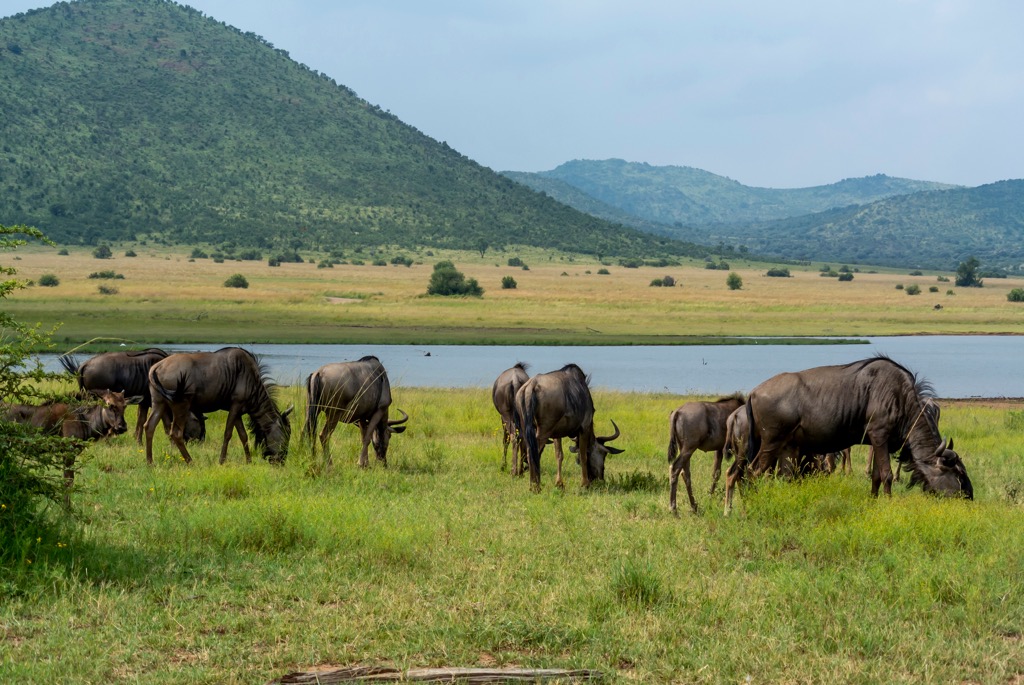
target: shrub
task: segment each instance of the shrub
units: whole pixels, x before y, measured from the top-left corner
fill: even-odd
[[[766,276],[771,277],[783,277],[787,278],[792,276],[788,268],[771,268],[766,272]]]
[[[193,248],[189,258],[196,259],[205,259],[209,257],[207,253],[200,248]]]
[[[951,280],[947,277],[942,275],[938,275],[940,276],[937,276],[937,281],[940,282],[948,282]]]
[[[137,255],[135,251],[131,249],[127,249],[129,250],[126,250],[124,256],[127,257],[137,257]]]
[[[236,273],[230,276],[224,283],[224,287],[235,288],[248,288],[249,284],[246,278],[241,274]]]
[[[89,274],[88,278],[93,279],[124,279],[124,275],[117,273],[113,270],[103,270],[105,271],[93,272]]]
[[[920,287],[916,284],[911,284],[905,288],[906,295],[918,295],[921,291]]]
[[[372,263],[373,266],[387,266],[387,262],[385,259],[381,258],[375,258]]]
[[[58,286],[60,282],[58,277],[53,274],[44,274],[39,277],[38,283],[40,286],[47,287],[53,287]]]
[[[279,259],[275,257],[272,257],[268,259],[268,266],[273,267],[279,267],[281,263]]]
[[[1024,289],[1020,288],[1013,288],[1007,295],[1007,300],[1011,302],[1024,302]]]
[[[361,266],[365,265],[365,264],[364,260],[356,258],[355,258],[350,261],[350,265]]]
[[[597,272],[598,275],[610,275],[610,271],[606,268],[599,268]]]
[[[737,273],[733,272],[728,275],[726,282],[727,285],[730,290],[737,290],[742,289],[743,282],[741,277]]]
[[[619,260],[619,265],[628,268],[638,268],[643,265],[643,260],[636,258],[624,258]]]
[[[904,289],[904,285],[901,283],[897,284],[896,283],[895,289],[898,290],[902,290]]]
[[[413,264],[413,259],[407,256],[403,255],[399,255],[391,258],[391,265],[403,265],[410,268]]]
[[[914,270],[909,273],[910,276],[922,276],[923,272],[919,270]]]
[[[854,278],[854,274],[850,272],[843,272],[838,274],[838,281],[847,282],[851,282]]]
[[[244,261],[258,261],[262,260],[262,253],[257,250],[246,250],[238,253],[238,258]]]
[[[517,289],[517,283],[512,276],[506,276],[502,278],[502,289]]]
[[[317,269],[332,268],[334,265],[332,261],[328,260],[321,260],[317,265]]]
[[[60,256],[67,256],[69,255],[69,251],[65,248],[62,248],[56,253]]]
[[[723,260],[716,263],[712,262],[714,261],[709,261],[705,264],[705,268],[711,270],[728,270],[731,268],[729,264]]]
[[[99,294],[106,295],[115,295],[119,293],[118,288],[111,286],[103,285],[99,285],[98,290]]]
[[[507,262],[507,265],[511,267],[524,267],[524,262],[520,257],[516,256],[517,257],[510,257]]]
[[[659,278],[655,278],[657,279],[653,279],[650,283],[650,287],[663,287],[664,283],[663,284],[663,279]]]
[[[479,297],[483,295],[483,290],[475,279],[466,279],[464,275],[456,269],[454,264],[449,260],[444,260],[435,264],[427,290],[427,294],[446,296],[472,296]]]
[[[937,293],[939,290],[938,286],[929,286],[929,292],[932,293]]]
[[[93,250],[93,256],[98,259],[108,259],[112,258],[112,252],[109,246],[105,245],[101,245]]]

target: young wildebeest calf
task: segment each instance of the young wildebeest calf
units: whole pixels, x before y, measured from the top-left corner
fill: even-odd
[[[126,400],[122,393],[104,390],[92,393],[104,403],[97,405],[86,405],[76,406],[59,402],[53,402],[38,406],[21,404],[7,405],[5,415],[8,421],[29,425],[39,429],[47,434],[85,441],[97,439],[126,432],[128,427],[123,416],[127,403],[137,403],[141,398],[133,397]],[[73,461],[65,464],[65,483],[69,489],[73,484],[74,474]]]
[[[733,412],[744,404],[744,398],[738,394],[713,402],[689,402],[674,410],[670,417],[670,437],[667,457],[670,464],[670,508],[673,513],[677,512],[676,500],[679,476],[682,472],[693,512],[697,513],[697,504],[693,496],[690,471],[690,460],[694,450],[715,451],[714,470],[710,492],[713,493],[721,474],[721,466],[726,445],[727,420]]]

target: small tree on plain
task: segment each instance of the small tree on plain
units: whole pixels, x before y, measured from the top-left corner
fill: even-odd
[[[112,258],[112,252],[109,246],[105,245],[101,245],[93,250],[93,256],[98,259],[108,259]]]
[[[730,290],[737,290],[742,289],[743,283],[742,278],[736,272],[731,272],[728,276],[726,282],[727,285]]]
[[[502,289],[517,289],[517,283],[515,279],[511,276],[506,276],[502,278]]]
[[[980,266],[979,260],[972,256],[960,263],[956,272],[955,285],[961,287],[983,287],[982,279],[978,276],[978,270]]]
[[[224,283],[224,287],[235,288],[248,288],[249,284],[244,275],[236,273],[230,276]]]
[[[453,263],[449,259],[436,263],[427,290],[427,294],[447,296],[472,296],[479,297],[483,295],[483,290],[475,279],[467,279],[462,272],[458,271]]]

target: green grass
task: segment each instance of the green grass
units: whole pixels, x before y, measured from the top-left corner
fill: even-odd
[[[977,502],[945,501],[897,488],[893,498],[873,500],[862,472],[865,453],[854,450],[854,475],[786,482],[764,481],[742,491],[733,517],[722,518],[720,495],[708,496],[711,456],[697,453],[692,464],[702,515],[669,515],[665,453],[668,412],[687,399],[664,394],[596,393],[598,432],[618,422],[625,454],[610,458],[606,483],[581,491],[578,468],[567,454],[565,492],[555,489],[553,454],[544,453],[541,494],[502,472],[499,422],[486,390],[395,389],[396,405],[411,414],[408,431],[392,440],[388,468],[357,469],[355,429],[341,426],[333,439],[335,466],[329,472],[294,440],[285,467],[243,463],[239,444],[232,442],[226,467],[216,465],[223,414],[211,416],[210,442],[195,449],[196,463],[187,467],[160,434],[152,469],[129,435],[90,448],[74,499],[84,521],[59,539],[40,541],[21,568],[5,569],[4,600],[0,607],[0,680],[7,682],[259,682],[312,666],[390,663],[404,667],[496,665],[597,668],[616,682],[850,682],[1018,682],[1024,673],[1024,552],[1019,459],[1024,437],[1015,411],[954,405],[943,408],[943,430],[954,437],[974,482]],[[283,399],[301,405],[300,389],[290,388]]]

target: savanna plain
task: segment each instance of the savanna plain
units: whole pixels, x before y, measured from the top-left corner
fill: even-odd
[[[0,680],[7,682],[256,683],[296,670],[365,664],[401,666],[512,666],[598,669],[612,682],[901,682],[1024,683],[1024,404],[943,402],[941,432],[954,438],[974,484],[975,501],[943,500],[895,485],[893,497],[870,498],[863,448],[854,448],[853,473],[790,481],[765,479],[742,489],[732,516],[723,518],[721,492],[709,496],[711,456],[699,452],[692,458],[700,515],[668,513],[667,417],[691,396],[594,391],[598,433],[618,423],[625,453],[609,458],[605,482],[581,489],[578,466],[567,457],[565,491],[555,488],[552,450],[544,453],[540,494],[502,469],[500,423],[487,389],[392,388],[396,406],[410,414],[409,429],[392,439],[387,463],[358,469],[356,430],[343,425],[335,434],[331,469],[299,439],[305,400],[301,387],[281,387],[277,403],[295,405],[291,451],[284,466],[244,462],[236,438],[225,466],[217,464],[224,414],[210,416],[208,441],[192,449],[195,462],[187,466],[159,430],[152,468],[130,433],[90,445],[82,456],[72,504],[78,517],[50,536],[29,542],[0,585]],[[505,255],[456,263],[487,290],[481,300],[422,297],[434,258],[413,267],[193,262],[170,253],[106,260],[25,250],[15,264],[21,276],[59,275],[56,288],[33,287],[6,303],[18,319],[64,324],[55,337],[61,347],[94,337],[151,342],[490,342],[651,342],[691,335],[873,335],[898,333],[1019,332],[1021,310],[1005,299],[1012,279],[973,289],[952,288],[935,274],[857,273],[851,283],[817,276],[817,264],[786,279],[765,278],[763,265],[732,264],[745,286],[733,292],[724,286],[727,272],[688,267],[626,269],[547,256],[524,253],[529,272],[504,266]],[[125,274],[105,296],[88,274],[105,268]],[[239,271],[250,281],[246,290],[224,289],[223,280]],[[651,279],[672,274],[682,286],[652,289]],[[923,293],[910,297],[894,285],[920,282]],[[500,278],[513,274],[519,286],[502,291]]]

